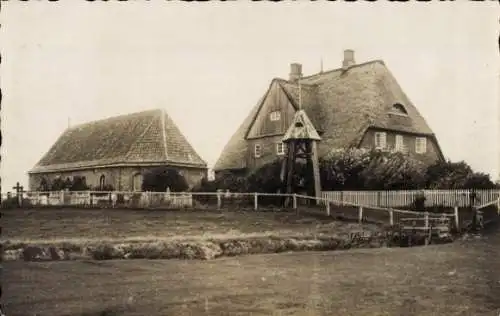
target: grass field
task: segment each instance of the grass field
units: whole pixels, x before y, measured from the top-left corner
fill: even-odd
[[[498,236],[487,239],[437,246],[406,248],[357,249],[345,252],[307,252],[287,254],[260,255],[217,259],[211,261],[152,260],[76,261],[37,263],[14,261],[3,264],[3,297],[6,314],[10,316],[37,316],[146,315],[156,316],[175,315],[367,315],[472,315],[498,316],[500,309],[500,285]]]
[[[279,235],[300,234],[341,233],[359,226],[356,224],[351,224],[304,214],[297,215],[293,212],[214,211],[200,210],[167,211],[157,210],[131,210],[109,209],[104,210],[86,209],[40,209],[24,210],[2,210],[2,240],[44,240],[84,238],[89,239],[159,238],[184,237],[210,235],[241,235],[271,233]],[[363,225],[368,229],[374,229],[375,225]]]
[[[103,261],[87,260],[44,262],[7,261],[2,264],[2,300],[5,305],[5,313],[10,316],[48,315],[52,316],[169,315],[456,315],[499,315],[500,309],[500,227],[492,227],[487,238],[429,247],[361,249],[333,252],[304,252],[228,257],[208,261],[188,260],[115,260]],[[290,213],[191,211],[160,211],[48,209],[4,211],[2,215],[2,243],[16,241],[39,242],[98,240],[107,239],[118,242],[128,238],[142,239],[249,237],[259,235],[289,236],[334,235],[362,229],[375,230],[375,226],[342,223],[328,219]]]
[[[163,211],[130,210],[54,209],[40,209],[38,210],[13,210],[4,212],[2,218],[2,245],[6,251],[4,256],[5,260],[33,258],[42,256],[47,260],[98,259],[129,258],[170,258],[208,259],[223,256],[291,251],[344,249],[352,246],[348,236],[354,232],[374,233],[382,231],[378,225],[347,223],[305,214],[298,215],[294,212],[213,211],[203,210]],[[381,240],[373,242],[369,241],[355,247],[380,247]],[[54,251],[49,247],[56,247]]]

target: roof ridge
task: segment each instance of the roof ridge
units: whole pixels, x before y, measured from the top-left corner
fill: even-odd
[[[297,84],[297,82],[293,82],[285,79],[276,77],[275,79],[274,77],[272,81],[275,81],[281,84],[283,83],[290,84]],[[301,81],[301,85],[302,87],[313,88],[317,87],[319,85],[316,83],[305,83]]]
[[[376,63],[380,63],[384,65],[386,65],[384,61],[380,59],[375,59],[370,61],[353,65],[348,67],[347,70],[341,67],[321,72],[306,76],[301,77],[301,80],[315,78],[313,77],[317,77],[336,72],[341,72],[346,71],[350,69],[368,65],[369,64]],[[306,86],[316,86],[319,84],[315,83],[308,83],[301,81],[301,85]],[[273,80],[278,80],[283,81],[287,83],[292,83],[292,82],[286,79],[277,77]]]
[[[130,146],[129,149],[124,157],[126,157],[125,158],[129,156],[134,145],[136,145],[146,134],[154,123],[154,119],[151,120],[151,121],[141,134],[136,139]]]
[[[143,115],[149,112],[152,113],[157,111],[161,111],[161,109],[157,108],[153,109],[136,112],[126,114],[122,114],[94,120],[89,121],[85,122],[66,128],[66,130],[72,130],[94,124],[107,122],[115,120],[123,119],[123,118],[136,116],[141,115]]]
[[[169,156],[168,155],[167,143],[166,126],[165,121],[165,117],[167,114],[165,110],[162,110],[160,114],[161,114],[161,126],[163,139],[164,151],[165,155],[165,159],[168,160]]]
[[[259,105],[257,110],[252,120],[244,134],[244,139],[247,139],[248,136],[255,122],[255,121],[259,114],[262,108],[264,103],[268,96],[275,81],[276,80],[271,80],[271,82],[268,87],[265,94],[264,95],[259,101]]]

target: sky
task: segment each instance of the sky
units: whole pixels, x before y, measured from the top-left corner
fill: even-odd
[[[2,138],[0,174],[3,192],[8,191],[18,181],[26,187],[28,183],[27,171],[35,165],[68,126],[102,118],[156,108],[164,108],[200,155],[213,167],[224,146],[275,77],[287,78],[293,62],[302,63],[304,76],[319,72],[322,59],[324,70],[340,68],[344,49],[354,49],[357,63],[381,58],[436,134],[445,156],[454,161],[464,160],[478,171],[489,173],[495,181],[500,171],[498,19],[496,2],[418,2],[400,3],[381,1],[375,3],[311,2],[268,3],[262,2],[207,2],[198,4],[168,1],[91,2],[83,1],[2,2],[0,40],[2,57],[0,83],[3,94],[1,117]]]

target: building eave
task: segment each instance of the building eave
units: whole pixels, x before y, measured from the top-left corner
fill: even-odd
[[[36,167],[27,172],[31,174],[56,173],[63,172],[79,171],[93,169],[113,168],[134,167],[153,167],[162,166],[181,167],[197,169],[208,169],[207,164],[195,164],[178,162],[170,161],[166,161],[162,162],[122,162],[103,164],[90,164],[78,166],[59,167],[58,165]]]

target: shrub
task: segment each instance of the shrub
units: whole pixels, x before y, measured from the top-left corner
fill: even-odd
[[[339,150],[333,151],[323,159],[320,160],[320,171],[323,190],[376,190],[411,189],[423,188],[425,185],[425,167],[421,162],[401,153],[381,152],[381,151],[351,148],[346,150]]]
[[[6,209],[10,209],[19,207],[19,204],[17,196],[15,194],[11,197],[1,201],[1,208]],[[28,199],[24,199],[23,197],[22,202],[22,206],[25,207],[31,206],[31,201]]]
[[[218,174],[213,184],[216,190],[219,189],[225,190],[229,190],[232,192],[248,192],[248,183],[246,175],[240,174],[235,173],[230,171],[226,171]]]
[[[216,192],[217,190],[217,185],[216,181],[210,181],[206,178],[203,178],[200,183],[193,187],[191,191],[196,192]]]
[[[441,189],[490,189],[495,188],[495,184],[491,180],[489,175],[478,172],[474,172],[470,166],[463,161],[457,162],[448,161],[442,162],[438,162],[428,167],[426,174],[426,184],[428,188]]]
[[[165,192],[169,188],[173,192],[180,192],[187,191],[189,187],[185,178],[175,169],[167,167],[158,167],[152,169],[144,174],[142,186],[142,191]]]

